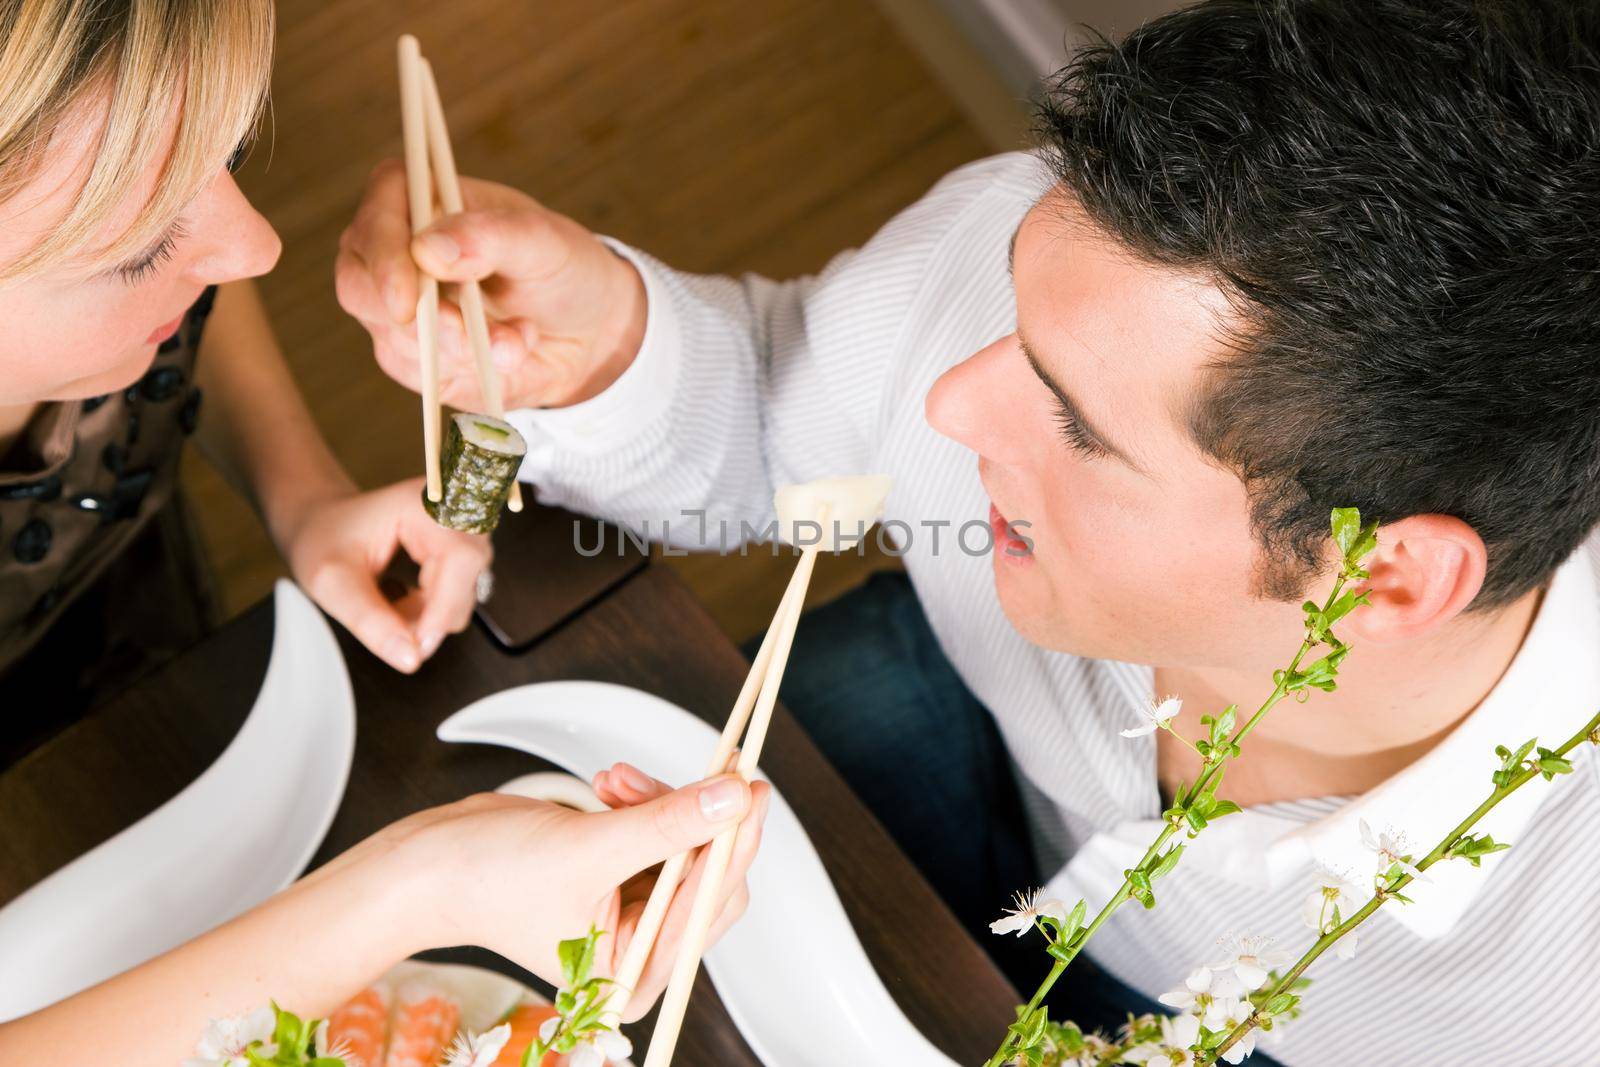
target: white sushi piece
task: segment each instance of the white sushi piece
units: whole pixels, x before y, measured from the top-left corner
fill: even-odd
[[[887,475],[869,474],[830,477],[779,488],[774,497],[780,537],[790,545],[818,544],[821,551],[845,551],[851,549],[880,518],[893,481]],[[826,508],[827,519],[822,520]]]

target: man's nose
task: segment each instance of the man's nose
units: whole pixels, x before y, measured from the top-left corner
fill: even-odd
[[[932,428],[988,459],[1003,463],[1020,461],[1025,454],[1019,427],[1018,394],[1010,372],[1021,358],[1015,335],[1008,335],[982,349],[947,371],[931,387],[925,401],[925,417]]]

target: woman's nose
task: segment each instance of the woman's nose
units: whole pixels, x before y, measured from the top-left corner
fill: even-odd
[[[930,389],[925,401],[925,417],[932,428],[988,459],[998,462],[1016,462],[1025,454],[1019,429],[1018,392],[1011,371],[1022,361],[1015,335],[1008,335],[977,352],[941,375]]]
[[[223,173],[204,195],[205,203],[196,220],[197,250],[186,271],[192,278],[205,286],[267,274],[276,263],[282,250],[282,242],[266,219],[248,202],[230,174]]]

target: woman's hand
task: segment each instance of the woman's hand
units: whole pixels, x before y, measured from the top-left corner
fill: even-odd
[[[507,408],[569,405],[597,395],[625,371],[638,351],[645,330],[646,296],[638,271],[577,222],[548,209],[517,190],[491,182],[462,178],[465,212],[441,218],[414,239],[411,233],[403,167],[391,160],[375,169],[354,219],[342,236],[334,274],[339,302],[372,335],[377,362],[394,380],[415,391],[420,383],[414,317],[419,294],[419,265],[442,282],[481,281],[491,319],[491,345]],[[458,306],[446,291],[439,314],[441,400],[463,410],[485,410]]]
[[[447,634],[462,631],[471,621],[479,575],[487,569],[493,556],[487,538],[449,530],[432,521],[421,504],[422,479],[412,479],[372,492],[336,494],[303,504],[293,522],[279,527],[279,548],[296,580],[310,596],[375,654],[400,671],[411,673],[437,649]],[[377,581],[399,548],[420,566],[419,588],[392,603],[382,594]]]
[[[596,974],[613,975],[654,881],[653,867],[737,824],[738,836],[711,933],[713,941],[742,914],[749,900],[744,878],[758,847],[771,789],[728,774],[674,791],[621,763],[603,778],[628,781],[613,789],[597,780],[602,797],[619,807],[602,814],[581,813],[554,804],[489,793],[417,815],[389,829],[401,867],[431,873],[434,892],[417,916],[427,947],[472,943],[503,955],[556,985],[562,984],[558,943],[587,934],[592,925],[607,933],[598,946]],[[692,866],[671,905],[649,967],[629,1003],[627,1020],[642,1016],[661,992],[699,883],[703,856]]]

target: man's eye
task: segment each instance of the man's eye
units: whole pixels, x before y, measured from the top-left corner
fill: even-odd
[[[1064,440],[1074,451],[1088,458],[1097,458],[1105,455],[1104,449],[1091,437],[1086,432],[1071,411],[1057,401],[1055,415],[1058,428]]]

